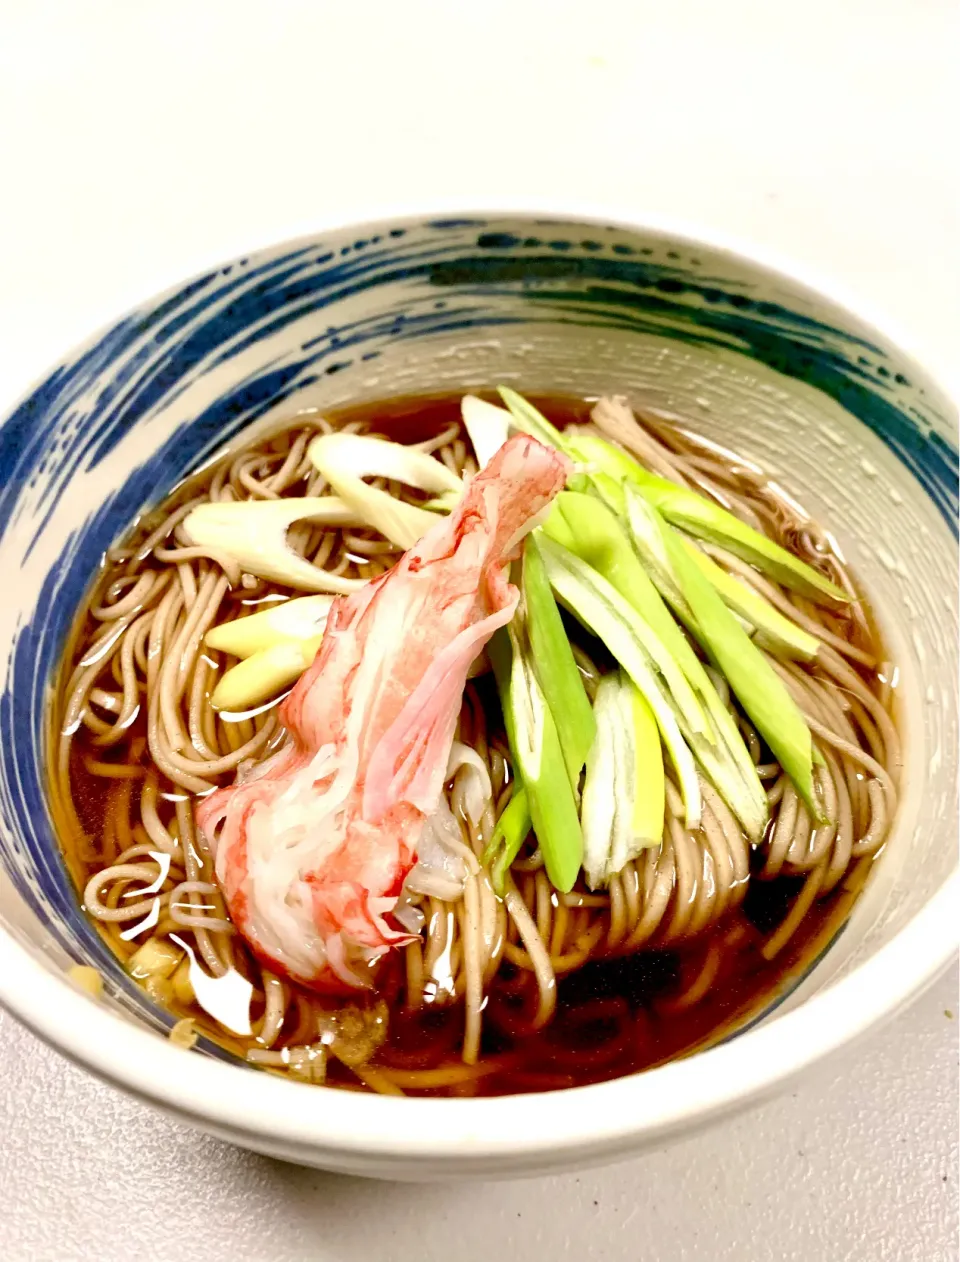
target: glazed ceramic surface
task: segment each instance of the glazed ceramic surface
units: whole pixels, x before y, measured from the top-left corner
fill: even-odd
[[[804,285],[729,251],[641,228],[506,214],[387,222],[325,233],[222,265],[142,306],[62,362],[0,426],[0,653],[4,674],[0,713],[0,999],[37,1032],[96,1072],[214,1132],[263,1151],[330,1168],[411,1178],[542,1170],[609,1157],[715,1117],[768,1090],[897,1008],[938,972],[956,945],[957,589],[957,466],[955,410],[923,370],[863,320]],[[527,390],[588,395],[613,390],[686,419],[701,432],[752,456],[825,524],[868,590],[898,676],[906,756],[905,789],[897,827],[844,931],[784,1001],[726,1045],[643,1075],[563,1093],[562,1109],[543,1095],[504,1100],[392,1100],[326,1091],[252,1071],[210,1045],[188,1054],[164,1041],[169,1020],[125,974],[80,911],[50,826],[45,795],[50,687],[66,634],[106,546],[190,470],[252,426],[296,411],[399,394],[489,386],[499,381]],[[62,971],[72,962],[94,963],[107,979],[107,996],[97,1005],[66,983]]]

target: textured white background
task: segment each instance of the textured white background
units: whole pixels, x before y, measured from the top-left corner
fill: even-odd
[[[947,0],[723,0],[388,3],[35,2],[29,6],[0,0],[0,408],[10,402],[63,350],[136,300],[216,259],[329,222],[392,206],[588,201],[637,214],[672,215],[773,248],[827,275],[901,329],[940,374],[956,384],[960,302],[960,188],[950,111],[958,41],[958,7]],[[810,1076],[797,1091],[718,1129],[606,1171],[525,1183],[454,1188],[374,1185],[282,1166],[195,1135],[88,1079],[0,1015],[0,1257],[16,1262],[163,1260],[205,1253],[273,1262],[474,1262],[561,1258],[842,1262],[955,1262],[957,1245],[957,978],[954,970],[896,1022]]]

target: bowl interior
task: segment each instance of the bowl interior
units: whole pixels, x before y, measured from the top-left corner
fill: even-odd
[[[384,396],[511,383],[532,392],[590,395],[614,391],[688,420],[691,426],[760,463],[831,531],[870,595],[889,653],[899,668],[907,785],[897,828],[842,936],[789,998],[792,1006],[875,953],[919,912],[955,867],[957,720],[953,689],[957,665],[957,458],[952,408],[923,371],[874,330],[822,296],[736,255],[658,232],[596,223],[511,216],[394,222],[333,232],[233,261],[143,305],[58,366],[0,427],[0,551],[6,596],[0,607],[0,649],[6,677],[0,702],[0,915],[5,930],[54,971],[75,960],[95,963],[110,979],[108,1004],[158,1030],[167,1020],[124,975],[81,914],[53,837],[46,802],[46,717],[52,679],[71,621],[103,551],[137,514],[251,424],[266,425],[303,407],[326,407]],[[21,993],[5,997],[23,1016]]]

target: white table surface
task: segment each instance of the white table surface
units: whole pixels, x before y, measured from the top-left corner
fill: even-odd
[[[396,3],[110,2],[13,4],[0,2],[0,410],[65,349],[136,300],[212,261],[310,228],[392,207],[588,202],[637,215],[671,216],[759,244],[826,275],[901,331],[946,380],[956,383],[960,303],[960,187],[955,133],[948,124],[958,40],[958,7],[949,0],[671,0]],[[208,1253],[235,1259],[460,1262],[547,1258],[955,1262],[957,1247],[957,975],[953,970],[893,1023],[810,1075],[794,1092],[719,1128],[607,1170],[521,1183],[451,1187],[378,1185],[305,1171],[243,1153],[177,1126],[80,1073],[0,1015],[0,1259],[165,1260]]]

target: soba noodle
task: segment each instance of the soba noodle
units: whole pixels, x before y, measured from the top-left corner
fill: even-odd
[[[69,650],[56,719],[53,800],[66,854],[88,910],[113,951],[136,970],[145,942],[189,944],[213,978],[237,971],[252,984],[254,1021],[250,1038],[232,1034],[195,1004],[185,954],[171,972],[141,974],[155,1000],[256,1064],[313,1082],[332,1081],[389,1093],[412,1091],[471,1093],[503,1079],[501,1090],[542,1089],[580,1080],[571,1048],[551,1043],[551,1068],[526,1069],[516,1048],[555,1021],[563,980],[592,963],[684,948],[682,975],[656,1009],[663,1020],[678,1020],[709,999],[727,962],[751,939],[765,962],[783,954],[813,906],[841,887],[853,898],[895,817],[901,748],[890,712],[892,674],[859,598],[840,611],[821,609],[716,547],[710,555],[822,641],[810,667],[768,656],[808,722],[821,757],[815,779],[830,822],[817,825],[715,671],[714,682],[742,732],[771,804],[771,824],[755,854],[719,793],[702,780],[703,819],[697,832],[687,830],[677,785],[668,779],[663,843],[627,864],[603,891],[554,892],[532,835],[511,868],[504,897],[499,899],[481,859],[497,819],[514,792],[509,752],[477,680],[466,690],[456,739],[475,751],[489,773],[493,797],[477,819],[470,814],[470,765],[461,764],[445,793],[460,826],[467,879],[459,900],[413,895],[424,928],[383,982],[379,1004],[344,1008],[280,979],[256,963],[234,931],[193,816],[194,801],[266,756],[282,737],[273,704],[244,715],[219,715],[208,700],[228,658],[203,644],[210,627],[292,593],[238,571],[231,558],[192,545],[183,531],[184,516],[199,502],[324,494],[328,489],[306,456],[309,440],[332,426],[317,415],[300,415],[284,427],[230,454],[181,489],[110,551]],[[754,465],[679,426],[648,417],[643,428],[625,430],[615,410],[594,411],[595,422],[655,472],[702,491],[812,564],[856,598],[856,589],[830,537]],[[324,528],[302,521],[289,531],[290,546],[331,574],[363,581],[386,571],[399,556],[394,546],[370,530]],[[568,1028],[603,1028],[586,1058],[595,1077],[617,1070],[641,1018],[620,995],[600,995],[572,1009]],[[397,1006],[412,1019],[433,1010],[463,1010],[421,1055],[390,1048],[390,1027]],[[749,889],[793,877],[790,906],[764,936],[743,913]],[[459,475],[476,471],[460,426],[453,421],[421,445]],[[584,636],[574,649],[591,700],[603,671]],[[415,504],[427,497],[382,478],[376,485]],[[492,1025],[506,1051],[484,1041]]]

